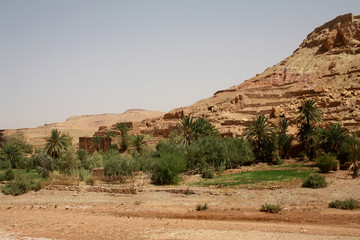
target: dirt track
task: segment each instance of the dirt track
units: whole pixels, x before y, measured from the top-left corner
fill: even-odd
[[[348,211],[327,208],[327,203],[337,199],[342,200],[349,197],[360,199],[360,180],[352,180],[344,171],[327,175],[330,184],[327,188],[315,190],[302,188],[297,184],[273,190],[269,189],[219,188],[221,189],[191,187],[195,194],[190,195],[171,193],[188,187],[157,187],[150,185],[137,187],[138,194],[123,194],[88,192],[85,185],[78,191],[42,190],[38,192],[32,192],[17,197],[0,195],[1,204],[0,209],[0,234],[5,236],[1,239],[19,239],[23,236],[35,238],[66,239],[243,239],[360,239],[360,210]],[[285,208],[280,214],[271,214],[259,212],[259,207],[265,203],[279,203]],[[209,210],[200,212],[196,211],[195,206],[200,203],[209,205]],[[13,232],[17,235],[5,235]]]

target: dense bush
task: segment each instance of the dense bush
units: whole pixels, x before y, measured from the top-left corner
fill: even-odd
[[[152,180],[153,180],[155,184],[159,184],[163,185],[168,184],[173,184],[177,182],[178,178],[177,179],[178,174],[185,170],[186,163],[185,160],[180,154],[176,153],[163,153],[165,154],[161,154],[160,158],[157,158],[155,163],[154,164],[154,168],[152,172]]]
[[[335,163],[334,162],[336,159],[337,158],[329,154],[324,154],[316,159],[316,161],[317,165],[322,173],[328,173],[333,167]]]
[[[15,177],[15,175],[11,168],[9,169],[7,169],[4,173],[0,174],[0,181],[10,181],[14,179]]]
[[[338,200],[330,202],[329,204],[329,208],[337,208],[345,210],[351,210],[355,209],[360,208],[360,202],[352,198],[348,198],[350,199],[346,199],[343,201]]]
[[[160,157],[161,154],[166,153],[175,153],[184,157],[185,159],[187,152],[187,148],[185,145],[176,143],[177,142],[166,140],[160,140],[157,145],[156,148],[156,152],[154,156]]]
[[[327,183],[325,177],[317,173],[312,173],[314,174],[310,174],[303,182],[302,187],[307,188],[312,188],[314,189],[323,188],[327,186]]]
[[[76,152],[77,154],[77,156],[79,160],[80,160],[83,165],[84,163],[89,156],[87,152],[88,151],[83,150],[85,149],[80,149]]]
[[[58,170],[62,173],[66,174],[70,174],[78,169],[81,163],[77,156],[77,155],[75,150],[73,146],[69,147],[63,152],[61,152],[60,156],[58,159],[56,166]]]
[[[279,205],[271,204],[267,204],[267,203],[263,205],[262,205],[260,210],[261,212],[276,213],[280,212],[282,209],[283,208]]]
[[[88,170],[92,171],[95,168],[103,167],[104,166],[104,162],[102,154],[96,151],[91,156],[84,159],[83,163],[83,167]]]
[[[80,181],[83,181],[89,177],[91,173],[90,171],[83,168],[79,168],[79,170],[77,172],[78,176]]]
[[[214,169],[210,167],[206,167],[208,168],[204,168],[202,171],[202,177],[205,178],[214,178]]]
[[[194,169],[198,168],[200,170],[204,168],[208,165],[217,168],[224,163],[226,164],[226,159],[225,152],[226,150],[224,146],[221,142],[221,139],[213,137],[204,137],[194,142],[188,147],[187,156],[187,169]]]
[[[2,192],[7,195],[11,195],[16,196],[27,192],[33,190],[37,191],[41,189],[41,182],[35,182],[34,180],[30,180],[23,176],[19,175],[17,175],[13,181],[6,183],[4,187],[2,188]]]
[[[251,146],[249,142],[247,142],[242,138],[231,138],[227,137],[220,139],[220,140],[224,146],[225,153],[225,157],[227,160],[227,166],[230,167],[235,167],[245,165],[249,165],[255,162],[255,156],[252,150],[251,151]]]
[[[159,156],[159,154],[151,150],[146,150],[148,151],[143,151],[141,155],[137,153],[137,151],[136,150],[133,154],[134,162],[135,160],[136,171],[141,171],[149,173],[153,170],[155,161],[155,156]]]
[[[201,170],[208,166],[214,167],[219,170],[221,168],[230,168],[253,163],[255,159],[255,157],[251,149],[250,144],[242,139],[236,138],[226,138],[208,137],[204,137],[194,142],[189,146],[187,148],[187,153],[186,157],[188,169],[194,169],[198,168]]]
[[[39,173],[43,178],[46,178],[50,175],[48,174],[54,170],[54,160],[44,151],[39,151],[34,154],[33,155],[31,158],[37,169]]]
[[[1,168],[24,168],[26,165],[26,161],[25,152],[22,150],[20,146],[14,143],[8,142],[4,142],[0,148],[0,162]]]
[[[120,156],[117,152],[113,151],[109,151],[105,156],[104,161],[104,171],[105,175],[109,177],[113,177],[117,176],[120,177],[124,176],[128,176],[132,174],[132,172],[136,170],[135,162],[133,158],[130,156]]]

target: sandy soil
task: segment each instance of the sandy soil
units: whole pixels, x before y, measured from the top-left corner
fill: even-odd
[[[1,239],[106,239],[169,239],[360,239],[360,210],[347,211],[327,208],[329,202],[337,199],[342,200],[349,197],[360,199],[360,180],[353,180],[343,171],[327,175],[327,179],[331,182],[327,188],[317,190],[300,188],[300,182],[277,189],[215,188],[189,187],[195,194],[187,195],[173,192],[188,188],[184,186],[172,186],[158,187],[146,184],[142,186],[136,186],[138,194],[119,194],[87,191],[88,186],[81,186],[79,191],[42,190],[38,192],[32,192],[16,197],[0,194],[0,231]],[[280,203],[284,208],[280,214],[263,213],[258,210],[263,203]],[[198,203],[207,203],[210,208],[206,211],[199,212],[194,209]],[[130,187],[125,184],[121,187]]]

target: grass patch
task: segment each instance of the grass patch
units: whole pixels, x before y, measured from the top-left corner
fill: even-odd
[[[291,169],[287,170],[274,170],[252,171],[242,172],[234,174],[224,175],[214,177],[214,179],[206,179],[199,182],[195,185],[204,186],[214,185],[221,186],[226,186],[249,185],[254,185],[263,184],[268,185],[283,182],[291,181],[300,179],[302,180],[306,178],[309,174],[313,172],[311,169],[300,170],[296,169]]]
[[[288,165],[275,165],[271,167],[273,168],[312,168],[316,166],[301,164],[290,164]]]
[[[283,208],[279,205],[269,204],[265,203],[267,204],[262,205],[260,211],[262,212],[273,213],[277,213],[281,211],[282,209]]]

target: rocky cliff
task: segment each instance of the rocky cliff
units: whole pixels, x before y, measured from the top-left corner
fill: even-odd
[[[353,130],[360,129],[360,17],[350,13],[337,17],[314,30],[307,37],[291,55],[279,63],[239,85],[228,89],[216,92],[213,97],[199,101],[191,106],[175,109],[161,117],[144,120],[138,127],[137,131],[143,133],[153,133],[160,136],[165,136],[174,128],[182,115],[191,113],[197,116],[205,117],[218,127],[223,135],[240,135],[245,127],[256,115],[267,115],[272,118],[284,117],[295,120],[297,109],[303,99],[315,99],[323,109],[323,124],[334,123],[340,123]]]

